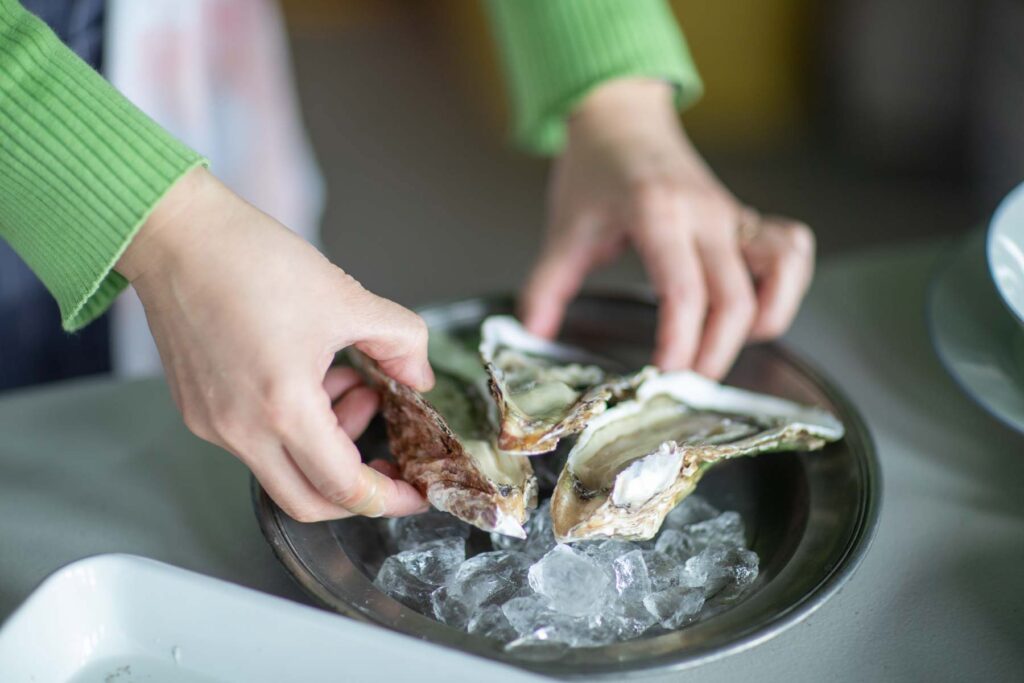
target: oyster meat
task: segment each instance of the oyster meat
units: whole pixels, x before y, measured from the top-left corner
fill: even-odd
[[[815,449],[843,437],[843,426],[827,411],[719,384],[689,371],[648,377],[638,388],[634,399],[624,401],[590,421],[571,450],[552,497],[551,513],[556,538],[562,543],[600,537],[646,540],[655,535],[669,511],[691,493],[708,467],[724,459],[773,451]]]
[[[607,361],[585,351],[539,338],[529,333],[512,316],[492,316],[485,320],[481,329],[480,354],[490,378],[490,391],[498,410],[499,429],[498,446],[507,452],[526,455],[546,453],[555,449],[560,439],[581,431],[591,419],[604,412],[610,399],[622,397],[632,391],[652,370],[625,377],[610,376],[606,373]]]
[[[386,421],[390,448],[404,479],[421,491],[432,505],[484,530],[521,538],[526,536],[523,526],[529,511],[537,504],[537,484],[529,459],[503,453],[496,445],[496,429],[488,415],[487,377],[477,354],[443,333],[431,332],[430,361],[435,370],[436,386],[429,392],[421,394],[385,375],[372,360],[356,351],[349,352],[355,363],[372,382],[383,389],[383,413]]]

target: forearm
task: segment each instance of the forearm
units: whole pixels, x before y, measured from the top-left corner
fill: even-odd
[[[514,112],[516,140],[526,148],[543,153],[557,152],[565,142],[565,120],[575,106],[596,86],[613,79],[628,77],[647,77],[666,81],[674,85],[677,106],[685,106],[696,100],[702,92],[702,85],[678,26],[664,0],[487,0],[494,33],[500,46]]]
[[[65,329],[77,329],[102,313],[127,282],[112,268],[158,201],[181,176],[204,160],[157,126],[65,47],[43,23],[22,8],[16,0],[0,0],[0,237],[6,239],[35,272],[58,301]]]

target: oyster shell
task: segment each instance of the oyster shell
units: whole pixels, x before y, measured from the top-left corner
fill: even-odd
[[[390,448],[404,479],[420,490],[432,505],[484,530],[520,538],[526,537],[523,525],[530,509],[537,505],[537,483],[529,459],[502,453],[496,446],[496,430],[487,416],[486,375],[477,355],[446,335],[431,333],[430,360],[435,370],[436,386],[429,392],[421,394],[385,375],[371,359],[356,351],[349,352],[355,363],[372,382],[383,389],[382,411],[386,421]]]
[[[610,398],[619,398],[632,391],[651,370],[624,377],[609,376],[605,369],[609,362],[585,351],[537,337],[528,332],[512,316],[492,316],[485,320],[481,329],[480,354],[490,378],[490,391],[498,410],[499,427],[498,446],[508,452],[526,455],[545,453],[555,449],[560,439],[581,431],[591,419],[605,411]]]
[[[554,491],[551,509],[555,536],[561,543],[601,537],[642,540],[654,537],[668,512],[693,491],[706,469],[715,463],[728,458],[781,450],[812,450],[843,437],[844,429],[829,412],[773,397],[725,386],[689,372],[663,374],[647,380],[637,390],[635,399],[618,404],[590,422],[573,447]]]

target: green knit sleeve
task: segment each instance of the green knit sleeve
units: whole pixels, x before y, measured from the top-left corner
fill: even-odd
[[[128,283],[112,268],[158,200],[183,174],[205,161],[159,127],[117,92],[104,79],[65,47],[46,25],[24,9],[17,0],[0,0],[0,234],[37,274],[59,303],[64,327],[69,330],[80,328],[102,313]]]
[[[678,106],[685,107],[695,101],[702,93],[702,85],[683,37],[665,0],[488,0],[487,7],[500,48],[513,102],[515,139],[527,149],[541,153],[557,152],[564,143],[566,118],[574,107],[592,88],[609,79],[628,76],[643,76],[665,80],[676,85]]]

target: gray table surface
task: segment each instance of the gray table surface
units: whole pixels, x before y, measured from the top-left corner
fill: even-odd
[[[798,321],[784,343],[822,367],[862,411],[876,442],[885,480],[881,522],[868,557],[844,589],[803,622],[762,645],[663,680],[735,681],[740,680],[1024,680],[1024,439],[997,423],[962,395],[934,358],[925,330],[923,304],[929,274],[940,252],[937,244],[861,253],[824,264]],[[246,469],[228,455],[187,433],[162,383],[154,380],[129,383],[87,381],[10,394],[0,399],[0,620],[13,610],[48,573],[76,559],[103,552],[127,552],[147,556],[284,597],[307,602],[265,545],[251,510]]]

